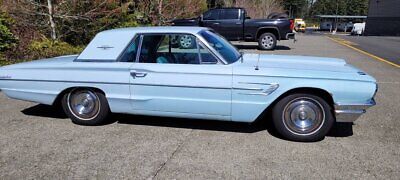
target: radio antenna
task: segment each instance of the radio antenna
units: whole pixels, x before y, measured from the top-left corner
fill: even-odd
[[[259,54],[258,57],[257,63],[255,67],[255,70],[259,70],[259,66],[260,56]]]

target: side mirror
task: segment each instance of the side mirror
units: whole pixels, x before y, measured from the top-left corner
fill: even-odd
[[[251,17],[247,16],[246,15],[246,19],[251,19]]]

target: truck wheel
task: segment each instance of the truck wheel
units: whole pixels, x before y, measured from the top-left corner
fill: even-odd
[[[195,39],[194,39],[189,35],[182,35],[181,37],[180,35],[179,41],[180,47],[183,49],[188,49],[193,48],[193,47],[195,43]]]
[[[91,126],[104,124],[109,113],[110,113],[109,106],[107,100],[103,94],[95,91],[91,89],[74,89],[64,95],[62,99],[62,106],[65,112],[72,121],[72,122],[76,124],[81,125]]]
[[[288,140],[306,142],[312,142],[317,141],[323,139],[332,127],[334,122],[334,118],[331,111],[331,108],[327,102],[321,98],[317,96],[309,94],[292,94],[280,100],[273,108],[273,113],[272,111],[274,125],[278,133]]]
[[[260,36],[258,44],[259,44],[259,48],[263,50],[271,50],[275,49],[277,42],[276,36],[274,34],[270,33],[265,33]]]

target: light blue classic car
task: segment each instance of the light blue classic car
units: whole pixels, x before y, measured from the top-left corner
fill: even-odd
[[[51,105],[59,102],[74,123],[82,125],[96,125],[104,123],[109,113],[124,113],[141,115],[162,116],[244,122],[253,122],[270,109],[273,123],[280,135],[290,140],[301,141],[315,141],[324,138],[335,122],[353,122],[369,107],[375,105],[374,98],[377,91],[376,79],[340,59],[299,56],[286,56],[251,54],[242,54],[224,38],[209,29],[197,27],[142,27],[111,30],[99,33],[80,55],[65,56],[0,67],[0,89],[11,98]]]

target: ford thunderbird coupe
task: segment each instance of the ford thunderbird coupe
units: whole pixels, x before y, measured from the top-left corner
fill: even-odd
[[[335,122],[353,122],[369,108],[375,104],[374,97],[377,91],[377,84],[374,78],[340,59],[299,56],[285,56],[241,53],[221,36],[209,29],[198,27],[141,27],[110,30],[98,33],[81,54],[34,61],[6,66],[0,68],[0,89],[10,98],[50,105],[60,103],[66,113],[74,123],[82,125],[96,125],[103,124],[110,113],[127,113],[127,114],[230,121],[250,123],[258,119],[266,112],[270,112],[274,126],[284,138],[295,141],[315,141],[323,139]]]

